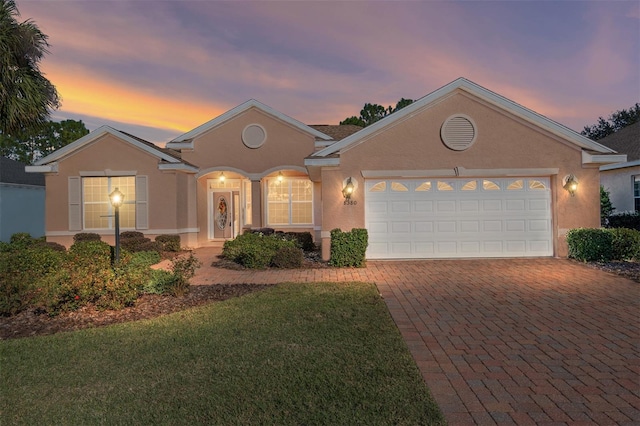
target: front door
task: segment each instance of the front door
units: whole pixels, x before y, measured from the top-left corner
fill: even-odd
[[[213,212],[212,219],[213,237],[216,239],[228,239],[232,238],[233,226],[234,219],[231,192],[213,192]]]

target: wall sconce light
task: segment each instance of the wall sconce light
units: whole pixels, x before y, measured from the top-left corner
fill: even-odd
[[[352,205],[356,204],[356,201],[351,200],[351,197],[355,191],[356,187],[353,182],[351,177],[348,177],[344,183],[344,186],[342,190],[342,194],[345,199],[344,204],[347,205]]]
[[[284,176],[283,176],[282,172],[279,172],[277,177],[277,181],[280,183],[284,180]]]
[[[221,182],[225,182],[226,176],[225,178],[224,172],[221,172],[219,176],[219,181]]]
[[[564,183],[563,187],[572,197],[574,196],[578,186],[578,182],[575,177],[574,175],[570,174],[571,175],[567,175],[564,179]]]

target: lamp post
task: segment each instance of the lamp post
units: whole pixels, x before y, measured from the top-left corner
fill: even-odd
[[[123,202],[124,194],[116,187],[114,191],[109,195],[110,201],[115,210],[115,251],[114,262],[116,265],[119,261],[120,247],[119,217],[119,209]]]

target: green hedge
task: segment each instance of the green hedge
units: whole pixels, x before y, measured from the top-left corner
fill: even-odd
[[[569,251],[569,257],[586,262],[594,261],[599,262],[605,262],[613,260],[625,260],[640,259],[640,231],[622,228],[605,229],[599,228],[581,228],[570,230],[567,234],[567,240]]]
[[[366,229],[359,228],[355,228],[348,232],[344,232],[336,228],[331,231],[331,236],[330,257],[329,264],[333,266],[342,267],[364,267],[366,251],[368,244],[368,233]]]
[[[176,234],[162,234],[164,235],[159,235],[154,239],[160,246],[162,251],[171,252],[179,252],[181,249],[181,243],[180,236]]]
[[[250,269],[261,269],[270,266],[278,267],[274,262],[277,253],[281,250],[291,248],[299,250],[296,242],[289,240],[278,234],[265,235],[261,233],[251,232],[246,232],[233,240],[229,240],[224,243],[222,254],[224,257]],[[278,265],[286,263],[279,259]]]
[[[608,216],[607,221],[608,225],[606,226],[609,228],[623,228],[632,229],[640,231],[640,211],[636,211],[632,212],[624,212],[612,214]]]
[[[87,241],[99,241],[101,240],[101,236],[99,234],[95,233],[77,233],[79,234],[75,234],[73,238],[74,242]]]

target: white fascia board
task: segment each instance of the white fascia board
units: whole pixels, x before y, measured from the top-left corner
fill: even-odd
[[[196,173],[200,170],[196,167],[192,166],[182,163],[162,163],[158,165],[158,169],[162,171],[170,170],[181,171]]]
[[[43,173],[58,172],[58,164],[57,162],[53,162],[45,165],[37,165],[25,166],[25,172],[30,173]]]
[[[446,177],[474,177],[478,178],[485,177],[518,177],[551,176],[559,174],[559,168],[530,168],[520,169],[516,168],[512,169],[466,169],[463,167],[455,167],[457,168],[445,169],[415,170],[365,170],[361,171],[362,176],[366,179],[395,178],[423,178]]]
[[[412,114],[430,104],[440,100],[459,89],[465,91],[522,119],[538,126],[580,147],[603,153],[615,153],[615,151],[589,139],[572,130],[510,100],[461,77],[452,82],[421,98],[399,111],[389,115],[379,121],[348,137],[314,154],[322,157],[338,152],[367,137],[383,128]]]
[[[317,158],[313,157],[314,158],[307,158],[303,161],[305,166],[340,166],[340,159],[336,157],[325,158],[325,157],[321,158]]]
[[[604,171],[613,170],[632,167],[640,166],[640,160],[635,160],[635,161],[619,163],[611,164],[604,165],[600,167],[600,171]]]
[[[193,147],[193,139],[210,130],[233,118],[251,108],[256,108],[283,121],[304,132],[318,138],[329,141],[331,137],[310,127],[305,124],[262,103],[254,99],[250,99],[242,104],[237,106],[217,117],[205,123],[186,133],[175,138],[166,145],[170,148],[176,148],[177,144],[189,141],[188,149]]]
[[[72,143],[62,148],[55,151],[49,155],[37,161],[34,165],[43,165],[60,159],[70,154],[88,144],[107,134],[110,134],[133,145],[142,150],[156,157],[175,164],[181,161],[147,145],[135,139],[108,126],[104,125]]]
[[[582,165],[595,164],[602,164],[623,163],[627,161],[627,155],[625,154],[606,155],[592,154],[582,150]]]
[[[194,145],[193,144],[193,140],[191,140],[187,142],[169,142],[164,146],[167,148],[178,150],[193,149]]]

